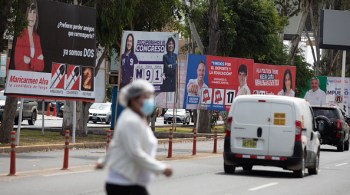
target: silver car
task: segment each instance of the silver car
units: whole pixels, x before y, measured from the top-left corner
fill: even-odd
[[[109,124],[111,121],[111,112],[112,114],[111,105],[113,104],[109,103],[95,103],[93,104],[92,104],[89,110],[89,120],[87,121],[92,121],[93,123],[102,122]]]
[[[184,109],[177,109],[175,113],[176,118],[175,123],[181,123],[189,125],[190,123],[190,113]],[[164,115],[164,124],[169,123],[167,124],[171,124],[173,122],[173,118],[174,110],[172,109],[168,109]]]

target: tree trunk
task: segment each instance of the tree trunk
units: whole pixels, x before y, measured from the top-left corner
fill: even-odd
[[[289,63],[293,64],[294,59],[296,52],[297,54],[298,48],[298,47],[302,33],[305,27],[306,20],[309,12],[309,9],[307,8],[305,9],[303,9],[301,14],[302,14],[301,20],[297,31],[297,35],[295,35],[291,41],[291,46],[289,54]]]
[[[217,0],[210,0],[209,5],[209,37],[208,54],[212,55],[216,55],[217,54],[217,50],[220,32],[219,33],[218,18],[218,4]],[[200,111],[199,111],[198,132],[201,133],[210,133],[211,131],[211,123],[210,114],[208,110],[202,110]]]
[[[18,103],[18,98],[9,96],[6,99],[5,103],[5,107],[3,113],[1,125],[0,130],[0,143],[10,143],[11,139],[11,137],[10,133],[13,129],[15,116],[16,116],[16,112]]]
[[[69,100],[65,101],[63,116],[62,127],[62,129],[61,134],[64,135],[64,131],[67,130],[68,130],[72,131],[73,127],[73,101]]]
[[[87,136],[88,134],[87,126],[89,115],[89,109],[91,105],[91,103],[87,102],[78,101],[77,104],[77,110],[76,127],[76,132],[77,136]]]

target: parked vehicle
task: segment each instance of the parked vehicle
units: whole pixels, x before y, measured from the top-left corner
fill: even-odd
[[[55,106],[56,108],[57,114],[56,114],[59,118],[61,114],[61,117],[63,117],[63,112],[60,112],[63,105],[64,105],[64,101],[52,101],[54,102],[50,102],[50,112],[53,112]]]
[[[321,137],[321,144],[325,144],[329,145],[336,146],[338,151],[342,152],[343,151],[349,151],[349,126],[347,122],[346,123],[347,118],[343,114],[340,108],[336,106],[313,106],[313,111],[316,117],[316,121],[320,126],[319,130]]]
[[[63,104],[58,111],[57,114],[57,116],[63,118],[64,106]]]
[[[111,122],[111,115],[112,111],[111,106],[113,104],[109,103],[93,103],[90,108],[89,111],[89,118],[88,122],[91,121],[94,123],[101,122],[108,124]]]
[[[269,95],[246,95],[237,97],[234,101],[228,115],[226,135],[224,142],[224,169],[225,173],[231,174],[235,173],[236,167],[243,167],[243,170],[250,171],[254,165],[274,166],[293,171],[294,175],[299,178],[304,177],[306,167],[309,174],[318,174],[319,167],[320,147],[319,134],[315,125],[312,110],[308,102],[303,99]]]
[[[175,114],[176,116],[175,124],[176,123],[181,123],[189,125],[191,120],[190,113],[184,109],[177,109]],[[164,124],[169,123],[167,124],[171,124],[173,122],[173,118],[174,110],[172,109],[168,109],[164,115]]]
[[[30,125],[34,125],[37,119],[38,110],[37,109],[38,105],[37,101],[32,100],[28,99],[24,99],[22,113],[22,121],[24,120],[28,120],[28,124]],[[6,96],[4,94],[4,90],[0,91],[0,120],[2,120],[3,113],[5,105]],[[15,124],[17,125],[19,121],[19,110],[21,102],[19,101],[18,101],[15,119]]]

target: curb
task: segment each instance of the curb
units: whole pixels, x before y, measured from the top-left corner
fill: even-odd
[[[53,144],[49,145],[43,145],[23,146],[17,146],[16,149],[16,153],[17,153],[38,152],[43,151],[64,150],[65,146],[64,144]],[[106,142],[91,142],[89,143],[82,143],[70,144],[68,148],[72,149],[97,148],[105,148],[106,146]],[[183,138],[179,139],[173,139],[173,143],[185,143],[192,142],[194,138]],[[6,147],[0,147],[0,154],[3,153],[9,153],[11,150],[10,146]],[[208,141],[213,140],[213,138],[201,137],[197,137],[197,141]],[[158,144],[165,144],[169,143],[169,139],[158,139]],[[217,139],[223,139],[223,136],[218,136]]]

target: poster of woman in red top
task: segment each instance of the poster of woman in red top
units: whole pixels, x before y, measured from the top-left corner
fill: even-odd
[[[15,51],[15,63],[14,69],[24,71],[31,71],[42,72],[44,69],[44,57],[42,53],[40,38],[36,31],[38,24],[38,11],[36,1],[32,1],[31,5],[27,9],[26,13],[26,17],[28,22],[28,26],[21,32],[17,38],[16,42]]]

